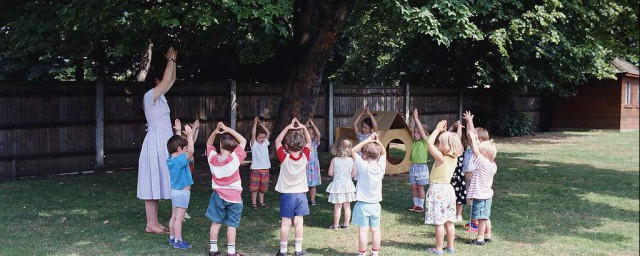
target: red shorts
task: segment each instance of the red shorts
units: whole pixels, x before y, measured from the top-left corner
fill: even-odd
[[[250,184],[249,188],[251,192],[258,192],[258,191],[263,193],[267,192],[269,183],[269,179],[270,175],[268,169],[253,169],[251,170],[250,179]]]

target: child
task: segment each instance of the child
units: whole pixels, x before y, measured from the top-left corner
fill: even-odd
[[[244,255],[236,252],[236,230],[240,223],[243,206],[241,195],[242,189],[239,171],[239,167],[246,156],[244,149],[246,143],[246,139],[238,133],[226,126],[221,122],[219,122],[207,141],[207,157],[212,176],[212,193],[206,215],[212,222],[210,229],[210,247],[209,256],[216,256],[221,255],[218,250],[217,242],[219,230],[222,224],[227,225],[227,231],[228,247],[227,256]],[[219,133],[222,136],[219,143],[220,153],[217,153],[213,145],[216,137]]]
[[[464,175],[462,173],[462,168],[464,160],[464,154],[457,158],[456,166],[452,177],[450,182],[453,187],[455,191],[456,199],[456,222],[462,222],[462,215],[463,205],[466,204],[466,195],[467,197],[466,183],[464,179]],[[464,127],[458,119],[451,127],[450,130],[456,129],[456,133],[463,142],[462,131]],[[464,149],[464,142],[463,145],[462,149]]]
[[[321,185],[320,164],[319,166],[318,154],[317,150],[320,143],[321,135],[318,129],[311,118],[307,121],[306,125],[310,128],[309,132],[311,140],[310,157],[306,172],[307,176],[307,184],[309,188],[310,198],[310,202],[312,206],[316,206],[316,186]]]
[[[410,158],[411,162],[412,162],[408,179],[411,186],[413,201],[413,207],[408,210],[420,213],[424,211],[425,195],[424,186],[429,183],[429,169],[427,165],[427,148],[426,143],[428,136],[426,129],[420,122],[417,109],[414,109],[412,115],[413,125],[412,129],[413,141]]]
[[[454,254],[455,227],[453,223],[455,220],[455,211],[456,199],[454,190],[450,183],[456,165],[457,159],[462,153],[462,146],[459,137],[454,133],[446,131],[446,120],[442,120],[437,125],[433,132],[428,139],[428,150],[435,161],[430,174],[430,185],[427,194],[427,199],[425,215],[425,224],[435,225],[436,241],[435,248],[428,249],[428,253],[440,255],[443,254],[443,243],[446,228],[447,246],[446,251]],[[438,138],[438,145],[434,144]]]
[[[473,152],[471,147],[468,147],[467,152],[465,152],[465,158],[463,164],[463,172],[465,176],[466,188],[468,192],[470,182],[475,168],[473,164],[475,159]],[[475,127],[474,129],[477,135],[479,142],[483,142],[491,139],[487,130],[481,127]],[[477,232],[478,224],[476,219],[471,219],[469,224],[464,225],[468,232],[473,233]],[[467,197],[467,204],[471,204],[471,200]],[[467,136],[467,140],[470,141],[469,136]],[[468,164],[464,164],[465,161]]]
[[[491,242],[491,223],[490,219],[493,191],[491,188],[494,176],[497,171],[497,166],[495,162],[495,158],[497,151],[493,140],[480,142],[473,126],[473,115],[467,110],[463,117],[466,121],[469,128],[469,136],[471,145],[475,159],[473,163],[474,166],[473,175],[469,186],[468,197],[473,200],[472,207],[472,218],[478,220],[478,234],[476,240],[472,240],[467,244],[476,245],[483,245],[487,242]]]
[[[381,243],[381,232],[380,227],[381,207],[379,202],[382,201],[382,180],[384,176],[386,166],[385,149],[379,139],[378,135],[374,133],[354,147],[351,152],[357,172],[358,180],[356,188],[356,203],[354,207],[352,224],[359,227],[358,234],[358,244],[359,256],[366,256],[366,248],[368,241],[368,232],[371,231],[372,241],[372,248],[371,255],[375,256],[379,255]]]
[[[200,125],[199,120],[195,120],[193,124],[191,124],[191,128],[193,132],[193,136],[194,144],[197,139],[199,131],[199,127]],[[174,121],[174,125],[175,135],[182,135],[181,132],[182,129],[181,122],[178,118]],[[193,155],[188,159],[191,176],[192,175],[193,177],[194,169],[194,165],[195,163]],[[185,212],[184,219],[191,219],[191,218],[187,212]],[[194,145],[194,151],[195,149],[195,143]]]
[[[333,224],[328,228],[335,231],[337,228],[346,229],[349,227],[349,223],[351,216],[351,211],[350,202],[355,201],[355,193],[356,189],[351,178],[356,175],[354,161],[351,157],[352,142],[344,137],[335,143],[332,148],[332,153],[335,157],[331,161],[330,166],[328,171],[328,175],[333,177],[333,181],[328,185],[327,190],[329,193],[328,201],[334,204],[334,219]],[[344,210],[344,224],[339,226],[340,215],[343,208]]]
[[[275,190],[281,193],[280,202],[280,215],[281,219],[280,242],[280,249],[276,256],[286,256],[288,247],[288,237],[291,224],[293,220],[295,231],[295,251],[294,256],[298,256],[307,255],[306,251],[302,250],[303,236],[303,216],[309,215],[309,207],[305,193],[308,191],[306,169],[310,156],[311,139],[308,130],[294,117],[291,122],[278,136],[275,141],[275,145],[277,149],[277,156],[281,163],[279,175]],[[285,140],[285,146],[281,145],[283,140]]]
[[[251,137],[251,146],[252,162],[250,167],[251,171],[250,178],[250,187],[252,203],[252,209],[258,209],[258,205],[255,198],[259,195],[260,208],[265,208],[269,206],[264,203],[264,195],[268,189],[270,175],[269,170],[271,166],[268,147],[270,144],[268,140],[270,133],[263,123],[259,121],[259,117],[255,117],[252,128]],[[257,128],[258,124],[261,125],[259,129]]]
[[[183,240],[182,231],[182,223],[189,204],[190,196],[190,186],[194,183],[188,166],[189,164],[188,159],[193,156],[194,148],[194,144],[193,131],[188,124],[185,129],[186,140],[179,135],[175,135],[170,138],[167,143],[167,148],[170,155],[166,161],[169,170],[171,185],[172,216],[169,223],[170,231],[169,244],[178,249],[188,249],[192,247],[189,243]],[[180,121],[176,119],[176,124]]]
[[[372,113],[370,112],[368,107],[364,107],[362,111],[357,117],[353,124],[354,131],[359,142],[361,142],[368,138],[371,134],[378,131],[377,123]],[[365,115],[370,116],[364,119],[363,119],[361,124],[359,124],[359,120]]]

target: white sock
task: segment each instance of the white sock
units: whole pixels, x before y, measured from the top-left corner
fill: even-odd
[[[422,207],[423,207],[424,209],[425,199],[418,199],[418,203],[419,205],[417,206]]]
[[[419,198],[415,197],[413,199],[414,206],[419,206]]]
[[[218,251],[217,240],[210,240],[210,251],[216,252]]]
[[[288,242],[280,242],[280,253],[282,253],[286,254],[287,252]]]
[[[301,238],[295,238],[295,252],[301,252],[302,250],[303,239]]]
[[[376,256],[379,255],[379,251],[376,251],[372,250],[371,253],[372,256]]]
[[[227,254],[234,254],[236,253],[236,249],[235,244],[228,244]]]
[[[170,235],[169,237],[171,240],[175,240],[175,236],[174,235]]]
[[[359,252],[358,256],[366,256],[366,251],[364,252]]]
[[[175,243],[181,243],[182,241],[182,237],[177,237],[176,235],[175,239]]]

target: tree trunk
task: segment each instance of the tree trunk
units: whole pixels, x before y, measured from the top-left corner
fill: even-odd
[[[149,42],[149,43],[140,63],[139,70],[137,77],[137,81],[140,82],[144,82],[145,80],[151,65],[152,51],[153,43]]]
[[[73,60],[73,62],[75,65],[75,81],[80,82],[84,81],[84,71],[83,58],[77,58]]]
[[[301,122],[305,122],[309,118],[313,117],[315,108],[320,91],[324,68],[331,48],[338,37],[339,31],[353,7],[354,0],[340,1],[318,0],[296,0],[294,4],[294,16],[292,49],[290,57],[290,72],[288,80],[283,86],[283,91],[278,113],[278,119],[275,130],[279,130],[285,127],[293,117],[297,117]]]

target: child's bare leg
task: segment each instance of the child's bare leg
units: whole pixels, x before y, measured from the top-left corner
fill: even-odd
[[[294,219],[294,225],[295,231],[294,229],[295,238],[298,239],[302,239],[304,234],[303,233],[303,216],[295,216]]]
[[[452,248],[454,247],[455,233],[455,225],[451,222],[446,222],[444,225],[446,230],[447,246],[447,248]]]
[[[368,236],[367,238],[368,234],[369,227],[359,227],[358,234],[358,248],[359,252],[366,252],[367,248]]]
[[[487,224],[485,224],[486,226],[485,231],[484,233],[486,238],[490,238],[491,236],[491,230],[492,228],[490,219],[488,219],[484,222]]]
[[[283,217],[281,219],[280,242],[282,243],[284,243],[288,242],[288,237],[290,229],[292,223],[292,219],[291,218],[287,218]]]
[[[463,205],[461,204],[456,204],[456,217],[461,216],[462,214],[463,209]]]
[[[212,240],[217,241],[219,232],[221,225],[222,224],[218,223],[212,222],[212,224],[210,228],[210,240]]]
[[[478,241],[482,241],[484,240],[484,236],[486,229],[486,219],[478,219],[478,233],[477,239]]]
[[[171,236],[175,236],[175,230],[174,225],[176,218],[176,207],[172,207],[172,212],[171,217],[169,223],[170,234]]]
[[[316,187],[309,187],[310,196],[310,200],[313,205],[316,201],[315,202],[316,192]]]
[[[251,193],[252,205],[256,205],[257,193],[259,192],[255,191],[257,192],[252,191]]]
[[[379,227],[372,227],[370,228],[372,235],[372,251],[380,251],[381,243],[381,232]]]
[[[435,249],[438,250],[442,250],[444,241],[445,231],[444,225],[436,225],[435,228],[435,236],[436,240]]]
[[[415,184],[417,185],[417,189],[418,195],[417,197],[420,199],[425,199],[425,193],[426,195],[424,188],[424,186]],[[424,205],[420,205],[420,207],[424,207]]]
[[[418,184],[411,184],[412,196],[414,198],[419,198],[418,189]]]
[[[351,218],[351,209],[350,204],[349,202],[345,202],[344,204],[343,202],[344,216],[344,227],[349,226],[349,222]]]
[[[261,205],[264,204],[264,194],[266,194],[262,192],[258,192],[259,198],[259,202]]]
[[[341,213],[342,209],[342,204],[334,204],[334,218],[333,227],[338,227]]]
[[[237,228],[228,226],[227,231],[227,238],[228,244],[235,244],[236,238],[236,236]]]
[[[176,215],[174,220],[172,217],[174,223],[172,224],[174,225],[170,225],[170,229],[173,234],[176,238],[176,240],[182,240],[182,228],[184,216],[186,212],[186,208],[174,207],[173,210]]]

